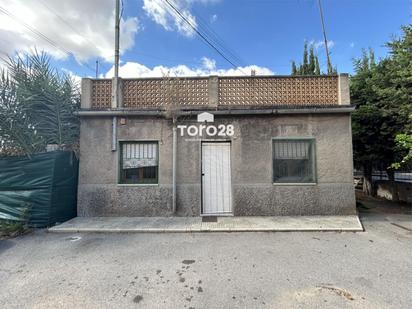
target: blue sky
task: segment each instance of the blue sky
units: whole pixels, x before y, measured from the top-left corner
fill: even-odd
[[[326,61],[317,0],[174,0],[174,4],[191,19],[199,31],[214,32],[220,37],[224,47],[231,50],[234,55],[224,53],[238,66],[250,73],[250,65],[256,65],[258,73],[289,74],[291,60],[301,61],[304,41],[314,42],[321,64],[325,68]],[[85,8],[82,0],[66,0],[66,7],[51,0],[42,0],[46,5],[43,12],[34,6],[35,0],[16,1],[19,5],[11,6],[7,0],[0,0],[0,6],[6,9],[17,16],[24,10],[31,11],[31,18],[24,18],[26,22],[51,38],[61,46],[73,52],[68,56],[59,55],[52,46],[23,27],[20,22],[18,35],[27,36],[20,39],[13,33],[13,29],[0,22],[0,35],[12,43],[0,47],[0,51],[9,53],[24,50],[28,47],[39,46],[51,52],[55,65],[79,76],[92,75],[96,59],[100,59],[101,67],[100,73],[109,76],[107,72],[112,66],[111,48],[112,38],[110,18],[113,13],[113,0],[87,0],[95,3],[96,10],[91,6]],[[125,76],[138,76],[159,74],[159,68],[166,70],[174,67],[173,74],[193,75],[218,72],[225,75],[232,66],[187,28],[179,26],[176,22],[178,18],[167,12],[164,7],[156,8],[156,1],[164,4],[164,0],[124,0],[123,25],[126,32],[122,38],[123,53],[121,59]],[[332,62],[337,67],[339,72],[352,72],[352,58],[360,56],[362,48],[372,47],[378,57],[384,57],[388,51],[383,44],[390,39],[392,35],[400,35],[400,25],[411,23],[412,9],[412,2],[408,0],[322,0]],[[57,24],[54,29],[40,23],[47,14],[48,20]],[[76,21],[76,10],[86,15],[87,21]],[[76,30],[75,37],[69,34]],[[13,47],[14,40],[20,42]],[[96,45],[96,50],[92,49],[91,44]],[[26,40],[31,34],[32,40]],[[97,36],[100,31],[101,39]],[[61,30],[57,36],[57,29]],[[5,16],[0,15],[4,21]]]

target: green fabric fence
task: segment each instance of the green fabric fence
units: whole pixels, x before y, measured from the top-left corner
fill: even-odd
[[[77,189],[78,173],[78,161],[73,152],[65,151],[50,152],[32,155],[31,158],[25,157],[12,157],[0,158],[0,219],[16,221],[27,221],[30,227],[42,227],[51,226],[59,222],[63,222],[76,216]]]

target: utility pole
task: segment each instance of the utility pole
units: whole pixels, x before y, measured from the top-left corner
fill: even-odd
[[[99,63],[97,59],[96,61],[96,69],[95,76],[96,80],[98,77],[99,67]]]
[[[120,26],[120,15],[119,17],[120,11],[120,0],[116,0],[115,17],[115,53],[114,72],[114,76],[116,80],[119,76],[119,46]]]
[[[112,103],[111,108],[119,108],[119,47],[120,25],[120,0],[116,0],[115,11],[115,48],[114,71],[114,77],[112,80]],[[112,122],[112,151],[117,151],[117,117],[113,115]]]
[[[328,43],[325,28],[323,12],[321,2],[321,0],[318,0],[318,4],[320,12],[321,21],[323,32],[325,48],[326,52],[327,60],[328,74],[331,74],[333,71],[332,65],[330,59],[330,57],[328,49]]]

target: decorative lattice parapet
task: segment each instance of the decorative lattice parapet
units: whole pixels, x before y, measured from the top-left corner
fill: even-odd
[[[112,88],[112,81],[109,79],[94,79],[93,81],[92,79],[91,104],[92,108],[99,109],[106,108],[110,108],[111,106],[111,102],[112,96],[111,98]]]
[[[319,77],[225,77],[219,78],[219,105],[242,106],[259,106],[282,105],[329,105],[338,103],[338,76],[323,76]]]
[[[124,79],[122,87],[123,99],[123,107],[128,108],[151,107],[167,108],[167,107],[172,105],[187,106],[208,106],[208,78],[154,78],[152,79]]]
[[[275,76],[219,77],[167,78],[121,79],[120,93],[121,99],[118,107],[131,109],[152,108],[163,110],[173,108],[223,108],[248,106],[255,107],[279,106],[292,105],[305,106],[350,104],[347,76],[343,75],[339,76]],[[84,89],[91,89],[87,92],[82,90],[85,94],[90,93],[90,105],[82,97],[82,107],[89,107],[93,109],[106,109],[112,107],[112,79],[87,79]]]

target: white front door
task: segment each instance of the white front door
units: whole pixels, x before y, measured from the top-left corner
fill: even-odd
[[[213,215],[232,214],[232,199],[231,176],[230,147],[230,143],[226,142],[202,142],[202,215]]]

